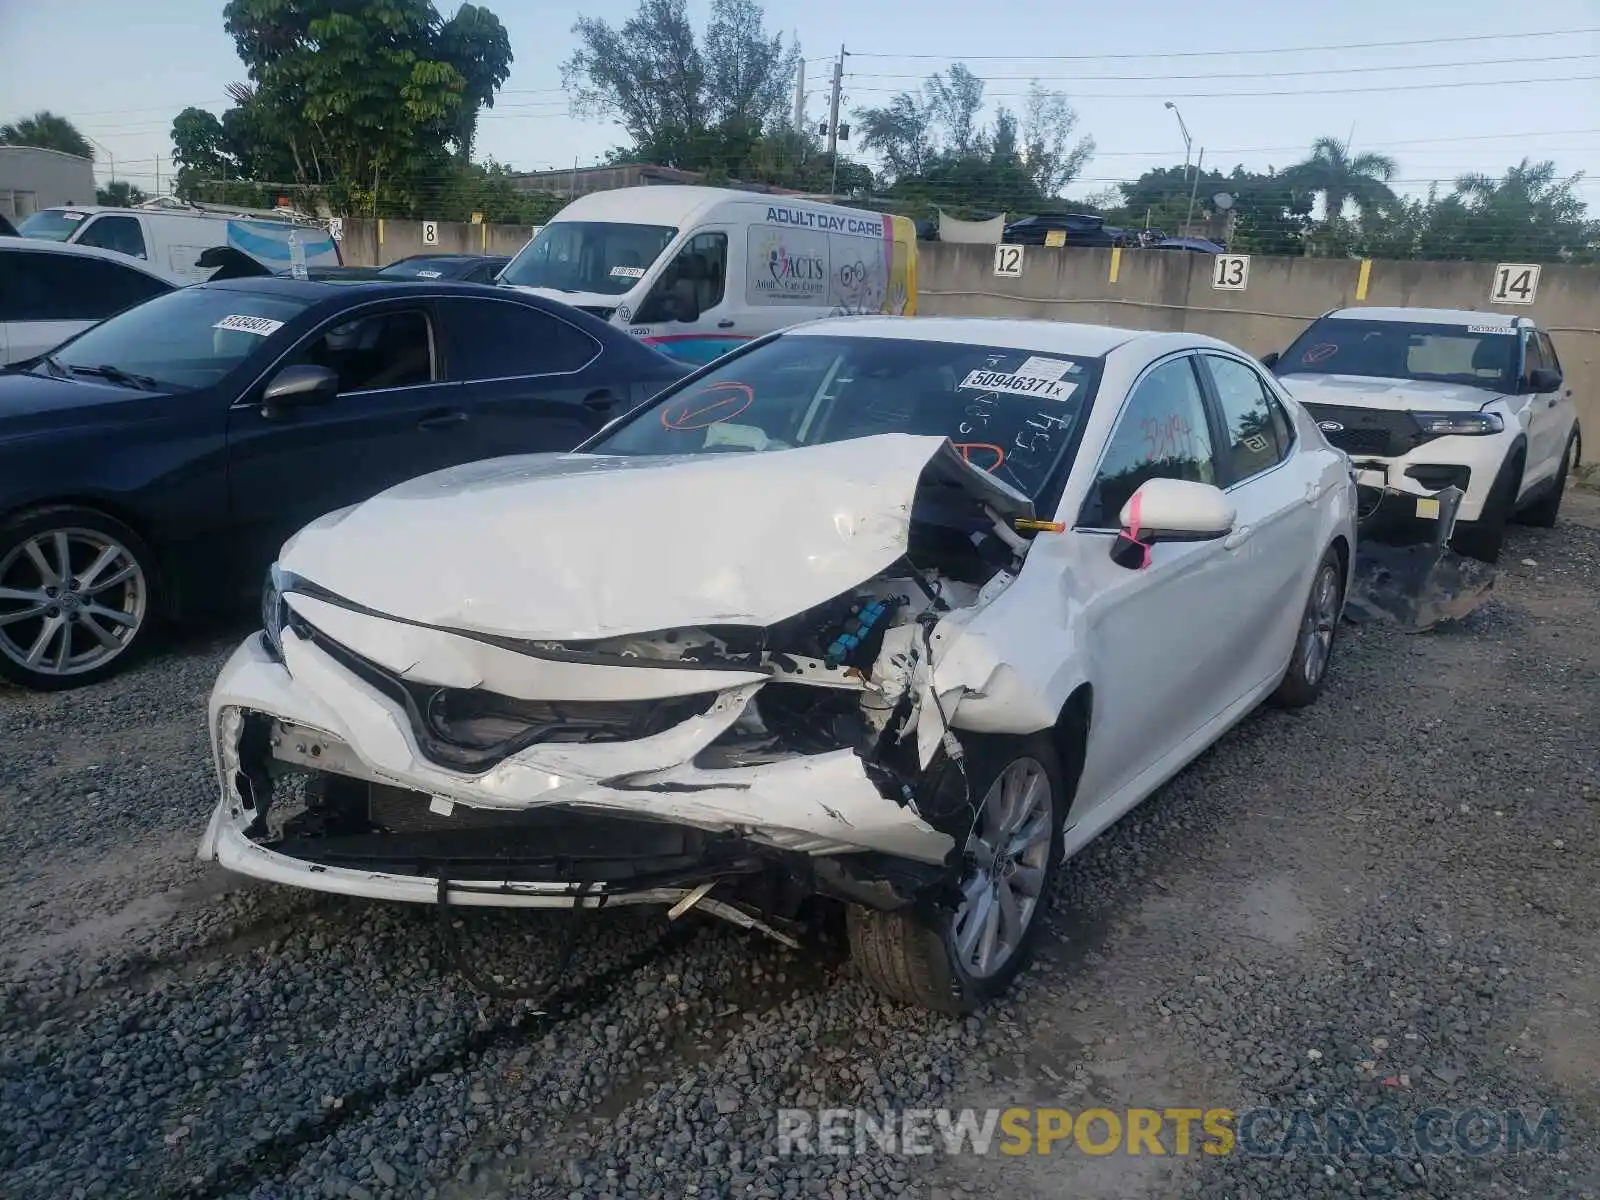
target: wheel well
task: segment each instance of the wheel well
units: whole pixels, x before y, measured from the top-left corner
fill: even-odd
[[[1348,586],[1350,563],[1350,548],[1347,541],[1343,535],[1337,535],[1330,544],[1338,556],[1340,565],[1342,586]]]
[[[157,594],[169,616],[176,603],[176,594],[166,568],[159,543],[153,539],[137,515],[114,502],[107,503],[102,497],[69,496],[57,496],[20,506],[0,514],[0,524],[58,508],[78,508],[92,511],[121,523],[138,536],[148,550],[153,560],[152,567],[157,575]]]
[[[1092,720],[1092,685],[1085,683],[1076,688],[1064,704],[1051,731],[1051,739],[1056,748],[1064,774],[1068,803],[1074,799],[1083,768],[1089,731]]]

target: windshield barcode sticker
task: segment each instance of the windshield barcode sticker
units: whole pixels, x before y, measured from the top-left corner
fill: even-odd
[[[80,212],[66,211],[61,213],[62,219],[72,222],[76,222],[84,220],[85,214]]]
[[[283,322],[263,317],[246,315],[229,315],[216,322],[212,328],[253,334],[263,337],[269,336],[283,327]]]
[[[959,386],[960,390],[975,390],[1040,397],[1056,400],[1067,400],[1075,391],[1077,385],[1035,375],[1011,374],[985,370],[973,370],[963,379]]]
[[[428,279],[435,279],[440,278],[442,273],[437,270],[419,270],[417,274],[419,278]]]
[[[1066,361],[1036,356],[1030,356],[1012,373],[1022,376],[1059,380],[1068,372],[1077,370],[1077,365]]]
[[[610,269],[609,275],[613,277],[636,279],[642,278],[646,272],[645,268],[632,266],[615,266]]]
[[[1467,330],[1468,334],[1493,335],[1501,335],[1510,336],[1516,334],[1516,328],[1507,326],[1468,325]]]

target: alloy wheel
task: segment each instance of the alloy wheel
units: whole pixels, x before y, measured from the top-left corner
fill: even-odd
[[[1305,682],[1314,686],[1319,682],[1328,662],[1338,616],[1339,583],[1334,565],[1326,562],[1319,572],[1302,623],[1302,663]]]
[[[963,900],[953,920],[952,943],[957,964],[972,978],[986,978],[1002,970],[1017,953],[1039,905],[1047,875],[1053,833],[1050,777],[1040,762],[1026,757],[1013,760],[1002,770],[985,795],[966,850],[972,869],[962,884]]]
[[[75,676],[97,669],[123,653],[133,643],[146,615],[150,595],[144,573],[135,555],[115,537],[98,530],[78,527],[47,530],[27,537],[0,559],[0,653],[30,672],[53,677]]]

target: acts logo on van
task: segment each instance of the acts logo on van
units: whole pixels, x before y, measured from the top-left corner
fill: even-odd
[[[819,299],[826,295],[828,284],[828,265],[824,258],[816,254],[796,252],[779,238],[771,238],[765,244],[763,250],[766,271],[756,275],[752,282],[756,291],[773,298],[790,299]]]

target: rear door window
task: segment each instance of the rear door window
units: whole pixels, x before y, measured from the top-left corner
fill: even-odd
[[[52,253],[22,252],[0,254],[4,264],[0,278],[0,314],[10,321],[97,321],[171,290],[171,286],[134,268],[95,258]]]
[[[441,301],[439,306],[449,340],[451,379],[466,381],[573,373],[586,367],[602,350],[597,339],[556,316],[525,304],[489,298],[460,298]]]
[[[1234,359],[1208,354],[1203,357],[1215,387],[1222,414],[1227,444],[1224,449],[1229,483],[1245,479],[1276,466],[1288,452],[1288,442],[1281,434],[1287,423],[1276,410],[1279,406],[1262,379],[1252,368]]]

